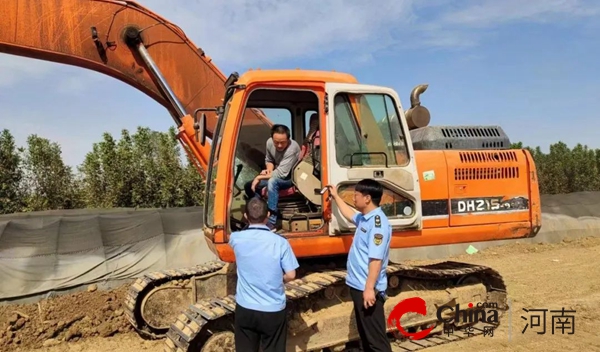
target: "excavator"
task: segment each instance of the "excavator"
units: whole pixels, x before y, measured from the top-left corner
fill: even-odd
[[[244,185],[264,169],[265,147],[272,124],[267,111],[274,109],[288,113],[292,138],[298,141],[308,140],[292,172],[293,188],[279,193],[280,235],[288,240],[300,264],[297,278],[285,285],[289,321],[287,351],[340,351],[355,348],[360,339],[353,316],[352,305],[344,280],[346,259],[356,228],[342,216],[325,187],[333,184],[342,198],[352,205],[353,186],[363,178],[375,178],[385,187],[381,206],[392,227],[391,250],[534,237],[541,227],[541,211],[536,166],[528,150],[510,148],[510,140],[500,126],[429,126],[430,114],[419,100],[428,85],[416,85],[410,96],[411,107],[404,112],[399,95],[391,88],[359,83],[352,74],[330,71],[302,70],[252,70],[224,75],[201,48],[196,47],[179,27],[133,0],[4,0],[0,12],[0,49],[2,53],[80,67],[108,75],[145,93],[166,108],[178,129],[177,137],[206,182],[202,224],[204,236],[218,259],[187,268],[174,268],[144,274],[133,282],[123,303],[129,321],[142,337],[164,340],[165,351],[235,351],[234,326],[236,274],[235,256],[227,241],[233,232],[244,228]],[[501,315],[507,308],[507,288],[500,273],[489,267],[451,261],[423,265],[392,262],[387,266],[388,284],[385,316],[392,314],[398,303],[408,298],[421,298],[426,306],[404,314],[388,326],[390,341],[400,350],[418,350],[483,333],[491,319],[461,319],[463,313],[481,307],[493,307]],[[427,336],[418,340],[409,335],[429,329]]]

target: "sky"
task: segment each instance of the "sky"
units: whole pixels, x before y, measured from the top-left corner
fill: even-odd
[[[513,141],[548,150],[548,146],[560,140],[572,147],[579,143],[600,149],[600,34],[600,2],[592,0],[508,0],[498,1],[478,0],[376,0],[372,2],[353,0],[234,0],[230,1],[188,0],[138,0],[141,4],[181,27],[192,41],[206,52],[225,75],[233,71],[243,72],[251,68],[273,69],[292,68],[333,70],[351,73],[362,83],[391,87],[397,91],[406,110],[410,106],[409,93],[414,86],[425,83],[430,86],[420,99],[431,112],[431,125],[500,125]],[[36,134],[61,144],[64,162],[72,166],[79,165],[92,147],[107,132],[118,138],[122,129],[133,131],[140,125],[165,132],[174,123],[167,111],[148,96],[117,80],[89,70],[37,60],[0,54],[0,129],[8,128],[22,147],[28,135]]]

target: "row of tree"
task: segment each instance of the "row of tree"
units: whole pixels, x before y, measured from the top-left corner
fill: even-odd
[[[528,149],[534,159],[538,173],[538,179],[541,194],[560,194],[587,191],[600,191],[600,149],[593,149],[579,143],[571,149],[564,143],[560,141],[549,146],[549,153],[542,152],[540,147],[532,148],[523,146],[522,142],[513,144],[511,147],[517,149]]]
[[[93,144],[92,150],[86,156],[82,164],[74,169],[63,162],[61,146],[37,135],[28,136],[26,148],[16,146],[15,140],[10,131],[4,129],[0,134],[0,214],[19,212],[59,209],[131,207],[179,207],[200,205],[202,201],[204,182],[200,174],[186,156],[182,157],[181,147],[175,136],[175,129],[171,128],[166,132],[157,132],[141,127],[132,135],[126,130],[122,131],[119,141],[109,134],[104,132],[102,141]]]
[[[13,136],[7,129],[0,132],[0,214],[19,212],[58,209],[130,207],[182,207],[202,204],[204,181],[193,165],[187,158],[187,153],[183,158],[181,147],[175,137],[176,130],[172,128],[165,132],[157,132],[140,126],[134,134],[123,129],[119,140],[104,132],[102,141],[95,143],[80,166],[73,168],[64,163],[60,145],[36,135],[29,136],[26,147],[17,147]],[[529,148],[537,165],[541,194],[567,193],[582,191],[600,191],[600,149],[592,149],[579,144],[571,149],[562,141],[550,146],[549,153],[543,153],[540,148]],[[523,148],[522,143],[515,143],[512,148]]]

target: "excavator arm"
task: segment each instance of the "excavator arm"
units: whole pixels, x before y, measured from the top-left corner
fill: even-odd
[[[227,77],[216,67],[200,48],[194,45],[179,27],[134,1],[99,0],[3,0],[0,9],[0,52],[20,56],[86,68],[115,78],[143,92],[162,105],[169,111],[179,130],[178,138],[200,172],[205,176],[211,148],[197,136],[202,127],[199,121],[206,122],[206,137],[212,138],[218,115],[213,111],[199,109],[214,108],[222,105]],[[264,114],[252,112],[246,115],[247,123],[271,124]],[[199,112],[206,115],[206,120],[200,119]]]

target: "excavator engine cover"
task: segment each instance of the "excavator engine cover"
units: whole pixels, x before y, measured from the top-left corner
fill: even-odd
[[[413,146],[415,150],[446,150],[451,149],[474,150],[490,150],[509,149],[511,144],[509,138],[500,126],[427,126],[410,131]]]

